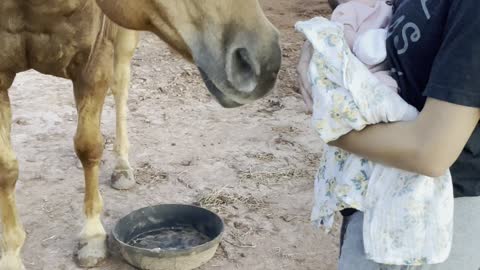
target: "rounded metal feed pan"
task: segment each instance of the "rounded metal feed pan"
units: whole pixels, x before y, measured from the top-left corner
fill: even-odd
[[[212,212],[196,206],[172,204],[167,204],[143,208],[129,214],[118,221],[112,232],[112,245],[115,245],[116,252],[120,255],[130,264],[140,269],[147,270],[189,270],[194,269],[206,263],[214,256],[223,235],[224,227],[222,219]]]

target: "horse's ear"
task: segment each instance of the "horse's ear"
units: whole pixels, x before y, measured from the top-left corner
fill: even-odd
[[[97,0],[96,2],[105,15],[111,20],[117,24],[121,26],[129,29],[138,30],[150,30],[151,25],[150,22],[150,17],[147,12],[152,10],[150,1],[146,0]]]

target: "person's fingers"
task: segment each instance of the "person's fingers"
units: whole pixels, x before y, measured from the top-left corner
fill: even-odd
[[[308,92],[306,93],[308,94],[303,95],[304,100],[306,108],[308,113],[312,112],[313,108],[313,100],[311,96],[310,96]]]
[[[297,80],[299,85],[300,93],[301,93],[307,108],[307,111],[310,112],[312,111],[313,102],[312,97],[311,87],[308,75],[308,68],[311,58],[313,54],[313,48],[308,41],[304,43],[302,48],[300,57],[299,62],[297,68]]]
[[[302,82],[304,89],[304,90],[308,95],[310,97],[312,96],[310,79],[308,73],[308,68],[304,68],[306,69],[303,69],[299,76],[299,78]]]
[[[306,84],[299,76],[298,80],[300,92],[304,101],[307,111],[308,112],[312,112],[313,102],[312,98],[311,93],[309,90],[309,87],[306,86],[310,84],[307,82]]]
[[[297,69],[306,65],[309,63],[313,54],[313,49],[310,43],[308,41],[306,42],[305,42],[301,50],[301,52],[299,60],[299,64],[297,67]]]

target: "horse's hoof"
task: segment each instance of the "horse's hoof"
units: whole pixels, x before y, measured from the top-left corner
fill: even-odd
[[[0,260],[0,270],[25,270],[25,268],[20,257],[16,256],[14,256],[4,255]]]
[[[86,268],[90,268],[95,267],[102,263],[107,257],[106,235],[98,236],[90,239],[80,240],[77,251],[76,256],[77,263],[79,267]]]
[[[114,189],[121,190],[126,190],[130,189],[134,187],[136,183],[133,172],[130,168],[129,170],[115,170],[111,177],[111,185]]]

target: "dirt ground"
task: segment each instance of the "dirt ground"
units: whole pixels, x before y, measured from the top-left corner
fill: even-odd
[[[309,126],[309,116],[305,113],[302,98],[296,93],[295,68],[303,38],[293,31],[294,22],[330,12],[326,4],[319,0],[262,0],[266,13],[282,33],[283,65],[276,91],[259,102],[237,109],[224,110],[209,96],[195,68],[170,51],[160,40],[150,34],[143,34],[142,41],[133,61],[133,77],[129,103],[129,134],[131,142],[131,163],[136,169],[137,186],[131,191],[116,191],[109,187],[109,180],[114,164],[112,148],[115,118],[113,98],[109,97],[104,111],[102,131],[107,142],[100,182],[105,204],[104,223],[109,231],[117,219],[137,208],[162,203],[199,203],[221,214],[227,225],[225,238],[214,259],[200,269],[244,269],[335,270],[338,251],[338,228],[329,234],[313,229],[309,222],[312,199],[313,178],[321,149],[320,142]],[[17,191],[19,208],[28,236],[23,255],[27,270],[64,270],[77,269],[72,259],[76,237],[82,226],[83,175],[73,150],[72,140],[76,123],[76,115],[70,82],[32,72],[26,72],[18,76],[11,91],[14,115],[13,142],[20,161],[21,173]],[[134,269],[117,258],[111,258],[98,269],[113,270]]]

